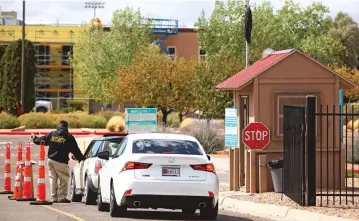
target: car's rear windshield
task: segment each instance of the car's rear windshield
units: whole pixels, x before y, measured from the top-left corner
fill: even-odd
[[[197,142],[185,140],[180,140],[160,139],[138,139],[140,140],[135,140],[133,143],[133,153],[138,154],[174,154],[195,155],[202,155],[201,149],[200,148]]]

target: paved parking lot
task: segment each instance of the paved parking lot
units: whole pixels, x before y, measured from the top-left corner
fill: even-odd
[[[72,220],[85,221],[83,220],[95,221],[112,220],[108,212],[99,212],[96,206],[87,206],[81,203],[61,204],[55,204],[48,206],[29,205],[29,202],[20,202],[8,200],[7,195],[0,195],[0,202],[1,208],[0,212],[1,220],[8,221],[21,221],[26,220],[47,221],[51,220],[58,221]],[[120,218],[117,220],[195,220],[199,218],[198,214],[194,217],[185,217],[180,211],[160,210],[130,210],[127,218]],[[4,147],[5,143],[10,141],[13,147],[11,160],[12,164],[12,177],[15,177],[16,152],[18,143],[23,141],[23,147],[25,142],[30,141],[27,137],[0,136],[0,172],[3,173],[4,167],[4,155],[5,151]],[[221,211],[217,220],[226,220],[247,221],[251,220],[260,221],[265,219],[258,218],[245,215]],[[226,157],[215,159],[216,168],[220,176],[221,182],[227,182],[228,176],[225,165],[227,162]],[[39,149],[36,145],[32,145],[32,160],[38,161],[39,155]],[[34,193],[36,196],[37,174],[37,164],[34,167]],[[50,199],[48,176],[46,172],[47,197]],[[0,187],[2,191],[3,185],[3,177],[0,173]],[[73,166],[76,162],[73,161],[69,164]],[[25,149],[23,149],[23,158],[25,155]],[[12,186],[14,185],[14,181],[12,178]]]

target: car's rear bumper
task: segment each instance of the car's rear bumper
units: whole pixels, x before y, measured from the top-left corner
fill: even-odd
[[[126,176],[122,177],[121,175],[114,177],[114,184],[115,196],[119,205],[123,201],[131,200],[137,197],[147,197],[147,201],[151,202],[154,205],[148,207],[167,208],[169,206],[163,207],[169,204],[164,202],[164,206],[161,206],[163,201],[176,198],[180,201],[176,207],[178,210],[184,206],[180,203],[185,201],[185,205],[191,202],[191,199],[197,199],[193,201],[193,205],[197,208],[201,200],[205,200],[206,205],[213,205],[218,200],[219,190],[219,184],[217,176],[214,174],[208,174],[206,181],[193,181],[149,180],[140,180]],[[131,195],[125,195],[126,191],[128,191],[131,190]],[[175,200],[168,200],[169,201],[176,203]],[[209,197],[213,194],[213,198]],[[209,204],[208,200],[211,201]]]
[[[172,209],[193,208],[200,209],[200,203],[204,207],[214,207],[214,202],[213,198],[209,197],[201,196],[187,196],[165,195],[129,195],[122,198],[121,204],[129,208],[161,208]],[[136,201],[140,205],[134,205]]]

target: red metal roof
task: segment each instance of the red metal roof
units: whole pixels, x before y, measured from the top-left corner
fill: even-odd
[[[245,84],[251,80],[255,77],[271,67],[288,56],[293,52],[297,50],[295,49],[289,49],[287,50],[277,51],[272,53],[269,55],[259,60],[250,66],[246,68],[219,84],[218,84],[216,88],[221,89],[231,89],[238,88]]]

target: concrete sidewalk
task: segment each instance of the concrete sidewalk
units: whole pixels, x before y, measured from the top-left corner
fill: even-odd
[[[240,213],[247,214],[264,218],[272,219],[279,218],[287,220],[296,221],[353,221],[350,219],[346,219],[338,217],[324,215],[324,214],[306,211],[285,206],[281,206],[266,204],[255,203],[250,201],[243,201],[231,198],[231,196],[242,194],[247,194],[242,192],[221,192],[219,199],[219,206],[221,210],[225,210]]]

